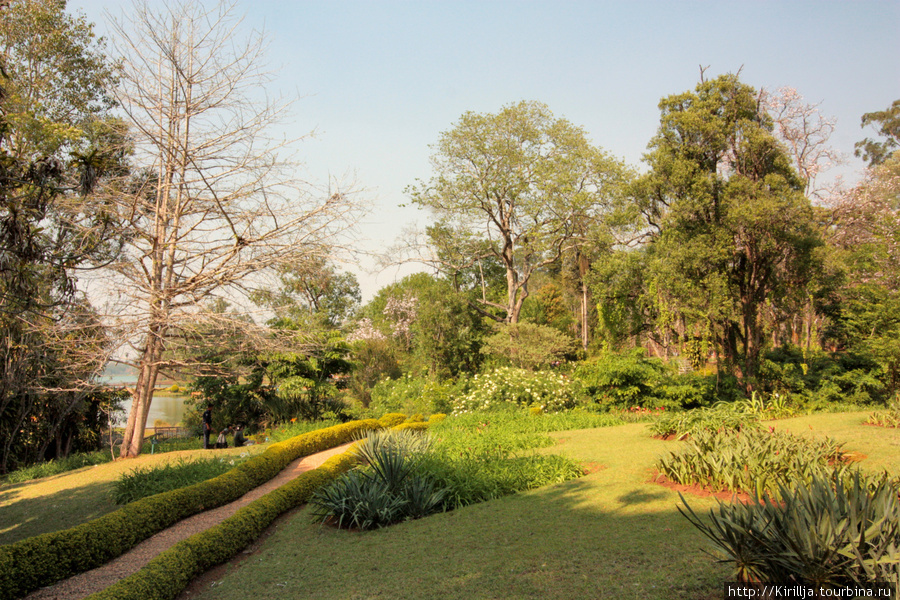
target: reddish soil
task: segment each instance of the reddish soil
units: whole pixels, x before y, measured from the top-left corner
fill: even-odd
[[[679,484],[668,479],[664,474],[654,471],[650,482],[659,484],[675,491],[699,497],[714,497],[721,500],[730,501],[733,499],[746,504],[752,502],[751,495],[744,493],[737,493],[729,491],[722,491],[714,492],[696,484],[692,485]]]
[[[593,462],[584,462],[582,463],[585,476],[598,472],[607,468],[607,466],[599,463]]]

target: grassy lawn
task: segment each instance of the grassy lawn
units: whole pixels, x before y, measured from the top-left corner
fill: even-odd
[[[554,433],[559,443],[550,450],[605,467],[584,478],[368,533],[340,531],[312,523],[308,510],[299,511],[262,545],[261,550],[199,596],[203,600],[294,597],[334,599],[381,598],[399,599],[444,598],[475,599],[479,598],[624,599],[720,598],[729,571],[702,551],[706,540],[677,512],[678,494],[648,481],[655,457],[675,448],[677,443],[650,439],[643,424]],[[862,466],[900,472],[900,431],[860,425],[866,413],[816,415],[774,422],[772,426],[836,437],[849,448],[869,455]],[[716,501],[697,497],[689,499],[695,511],[714,506]]]
[[[113,484],[122,474],[139,467],[175,462],[182,458],[236,455],[246,451],[257,453],[264,450],[265,446],[252,446],[243,448],[232,448],[212,451],[202,450],[179,451],[153,455],[147,454],[134,459],[117,461],[80,469],[49,477],[17,484],[0,485],[0,544],[12,543],[38,534],[65,529],[101,516],[120,507],[113,502]]]
[[[678,494],[649,481],[655,457],[675,449],[680,442],[664,442],[650,438],[645,423],[556,433],[557,446],[543,450],[566,455],[593,466],[592,474],[579,479],[368,533],[341,531],[315,524],[306,508],[284,520],[258,550],[200,596],[203,600],[292,597],[332,599],[513,598],[718,599],[730,571],[701,551],[710,545],[677,511]],[[23,484],[0,487],[0,543],[76,524],[114,509],[109,492],[115,477],[134,466],[205,453],[196,451],[153,456],[109,464]],[[900,473],[900,430],[861,425],[867,413],[839,413],[799,417],[766,424],[808,435],[829,435],[844,443],[845,449],[866,454],[862,468]],[[691,507],[700,512],[715,505],[714,499],[690,498]],[[242,449],[219,450],[224,456]]]

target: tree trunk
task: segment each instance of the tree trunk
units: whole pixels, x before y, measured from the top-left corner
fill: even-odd
[[[126,429],[120,451],[120,458],[129,458],[138,456],[141,452],[148,415],[152,400],[159,369],[158,364],[161,352],[161,342],[151,333],[141,357],[139,374],[137,384],[132,394],[133,398],[131,411],[127,422]]]

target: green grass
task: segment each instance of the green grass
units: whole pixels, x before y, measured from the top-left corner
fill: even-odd
[[[316,524],[308,508],[297,512],[281,523],[260,549],[200,597],[204,600],[243,598],[416,598],[484,598],[721,599],[721,583],[729,578],[728,569],[702,552],[713,547],[677,510],[678,493],[649,481],[655,459],[683,444],[652,439],[644,423],[627,425],[551,433],[557,444],[539,451],[559,454],[604,467],[582,478],[370,532],[347,532]],[[131,469],[138,461],[168,459],[166,454],[88,469],[27,484],[0,487],[0,543],[25,538],[23,526],[40,534],[40,519],[68,519],[68,526],[85,519],[100,486],[108,491],[116,475],[104,469]],[[844,449],[868,455],[860,467],[900,473],[900,431],[863,425],[867,412],[809,415],[765,424],[810,436],[830,436],[843,443]],[[714,500],[691,496],[691,508],[703,513],[716,504]],[[532,421],[537,431],[550,421]]]
[[[729,578],[728,568],[715,562],[702,549],[713,551],[709,542],[677,512],[678,494],[650,481],[654,459],[682,444],[651,439],[645,424],[630,425],[553,433],[558,445],[544,450],[605,467],[585,477],[369,533],[340,531],[315,524],[306,508],[282,524],[255,555],[199,596],[203,599],[310,597],[326,599],[367,598],[414,599],[430,598],[467,599],[490,598],[721,599],[722,582]],[[810,416],[771,422],[773,426],[814,435],[829,435],[846,442],[845,447],[871,456],[860,465],[875,470],[888,468],[900,474],[900,435],[873,435],[873,427],[862,425],[865,413]],[[704,512],[716,504],[709,498],[691,497],[692,508]]]
[[[0,485],[0,544],[8,544],[43,533],[65,529],[101,516],[119,508],[114,501],[114,484],[122,475],[136,468],[145,468],[201,457],[235,456],[248,451],[255,454],[264,450],[266,446],[252,446],[245,448],[231,448],[224,450],[194,450],[151,455],[146,454],[134,459],[111,462],[22,483]]]

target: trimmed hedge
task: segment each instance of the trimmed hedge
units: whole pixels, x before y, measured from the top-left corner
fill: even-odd
[[[99,566],[119,556],[143,540],[194,514],[229,503],[269,480],[295,459],[351,441],[357,432],[391,426],[376,420],[362,420],[307,433],[273,445],[264,452],[218,477],[190,486],[138,500],[102,517],[66,530],[44,534],[0,547],[0,600],[12,600],[23,597],[32,591]]]
[[[139,571],[104,590],[88,597],[88,600],[171,600],[177,597],[193,578],[235,556],[260,535],[280,514],[307,501],[315,490],[354,466],[358,460],[352,452],[346,452],[329,459],[318,468],[302,474],[295,479],[242,508],[232,516],[213,527],[178,543],[153,559]]]

